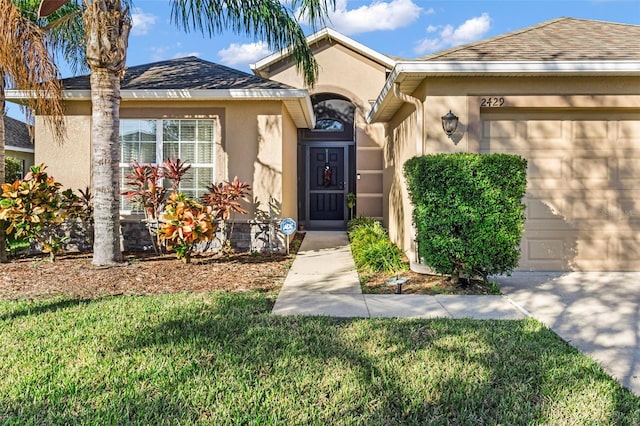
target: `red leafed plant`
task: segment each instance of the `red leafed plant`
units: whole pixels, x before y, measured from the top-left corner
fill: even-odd
[[[159,184],[162,177],[161,167],[148,164],[141,164],[136,159],[130,164],[131,172],[125,175],[125,185],[131,189],[123,190],[119,193],[123,195],[135,205],[143,210],[148,219],[156,219],[162,208],[166,193],[166,189]]]
[[[191,166],[183,163],[179,158],[165,160],[162,165],[153,166],[149,164],[143,165],[134,160],[131,164],[131,172],[125,176],[125,185],[130,188],[120,192],[136,206],[143,210],[155,253],[159,253],[161,245],[157,232],[158,220],[165,207],[167,189],[161,185],[163,178],[170,180],[172,191],[177,193],[180,182]]]
[[[208,192],[200,197],[203,202],[212,208],[215,218],[223,221],[223,223],[231,218],[234,213],[246,214],[249,212],[240,205],[240,201],[250,202],[250,192],[252,188],[249,184],[243,182],[236,176],[233,181],[226,181],[216,184],[212,184],[207,188]],[[223,245],[223,249],[230,250],[231,244],[229,238],[225,238]],[[233,234],[233,222],[232,220],[229,235]]]
[[[183,162],[178,158],[172,158],[164,161],[162,165],[160,170],[160,174],[162,177],[170,179],[172,182],[172,190],[177,191],[179,187],[181,181],[184,176],[191,167],[191,165]]]

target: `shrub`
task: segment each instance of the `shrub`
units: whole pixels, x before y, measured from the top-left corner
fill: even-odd
[[[4,163],[5,179],[5,183],[11,183],[22,178],[22,165],[21,161],[13,157],[5,156]]]
[[[162,165],[141,164],[134,160],[130,165],[132,171],[125,176],[125,185],[131,189],[123,190],[119,193],[131,200],[132,204],[144,212],[146,224],[152,243],[155,254],[160,254],[161,244],[157,233],[159,218],[165,208],[167,189],[161,185],[163,177],[170,180],[173,194],[177,192],[181,181],[191,166],[183,163],[179,158],[165,160]]]
[[[358,218],[349,222],[348,227],[348,232],[354,261],[358,269],[370,272],[384,272],[391,273],[406,270],[406,262],[404,262],[404,256],[401,250],[391,242],[386,231],[380,222],[372,218]]]
[[[194,246],[201,242],[210,241],[213,237],[215,229],[211,212],[211,207],[202,205],[191,199],[181,192],[173,192],[167,200],[165,211],[161,214],[160,219],[161,224],[158,233],[159,238],[162,243],[166,245],[167,249],[175,251],[178,259],[182,260],[186,263],[190,263],[190,256]]]
[[[5,221],[6,235],[11,235],[13,240],[23,240],[34,239],[42,245],[45,253],[49,252],[52,262],[57,253],[62,250],[62,244],[67,237],[60,237],[54,228],[62,224],[67,215],[60,192],[61,184],[55,181],[53,177],[46,173],[46,167],[42,164],[38,166],[33,166],[23,180],[17,180],[12,183],[2,183],[2,196],[0,200],[0,220]]]
[[[244,209],[240,203],[241,201],[250,202],[250,192],[252,188],[249,184],[243,182],[236,176],[233,181],[226,181],[216,184],[211,184],[207,189],[207,193],[200,198],[206,205],[210,206],[217,220],[221,220],[224,225],[235,213],[246,214],[249,212]],[[234,223],[232,220],[229,232],[226,228],[223,228],[224,239],[222,246],[222,251],[231,251],[231,242],[230,237],[233,233],[233,227]]]
[[[438,273],[449,274],[457,280],[461,274],[470,277],[481,276],[485,281],[488,275],[509,273],[518,265],[520,254],[520,245],[524,224],[524,205],[522,201],[526,188],[526,160],[518,156],[505,154],[464,154],[439,154],[413,158],[406,162],[404,168],[411,200],[414,207],[413,220],[417,230],[418,250],[420,257]]]

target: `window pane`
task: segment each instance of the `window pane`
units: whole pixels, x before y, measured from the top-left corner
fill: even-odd
[[[140,153],[138,161],[142,163],[156,163],[156,143],[140,143]]]
[[[179,145],[176,143],[172,143],[164,142],[163,145],[163,160],[173,158],[179,158],[180,156],[179,149]]]
[[[164,120],[163,123],[163,141],[179,141],[179,120]]]
[[[139,140],[138,134],[139,128],[137,120],[120,120],[120,132],[121,140],[131,141],[135,141]]]
[[[213,130],[214,132],[213,120],[198,120],[198,141],[213,142]]]
[[[140,120],[140,140],[143,141],[156,142],[156,120]]]
[[[194,163],[196,162],[195,153],[195,144],[193,143],[182,143],[180,146],[180,158],[183,162]]]
[[[138,142],[121,142],[121,159],[120,161],[127,164],[131,163],[133,159],[138,158],[139,154],[138,149]]]
[[[182,120],[180,123],[180,140],[185,141],[196,141],[196,120]]]
[[[191,189],[195,187],[195,170],[197,170],[198,169],[191,168],[183,177],[180,184],[180,189]]]
[[[206,188],[213,183],[213,170],[210,168],[197,168],[197,186],[200,190],[200,194],[206,192]]]
[[[213,163],[213,143],[208,143],[202,142],[198,143],[197,150],[197,163]]]

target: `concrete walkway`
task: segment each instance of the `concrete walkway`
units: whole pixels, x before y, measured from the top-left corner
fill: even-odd
[[[527,314],[508,298],[503,296],[413,295],[409,294],[363,295],[361,289],[346,233],[338,231],[307,231],[305,237],[277,299],[272,312],[278,315],[309,315],[343,317],[431,318],[436,317],[486,319],[523,319]]]
[[[437,317],[487,319],[519,319],[532,316],[547,325],[566,341],[596,361],[613,377],[635,394],[640,396],[640,273],[515,273],[510,277],[492,277],[500,283],[504,296],[403,295],[362,295],[346,232],[313,231],[307,233],[274,306],[273,313],[279,315],[310,315],[344,317],[432,318]]]

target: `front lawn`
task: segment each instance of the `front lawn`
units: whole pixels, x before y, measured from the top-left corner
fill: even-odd
[[[292,424],[355,424],[378,425],[403,424],[607,424],[638,425],[640,421],[640,399],[626,391],[591,361],[536,321],[406,320],[340,320],[327,318],[281,317],[270,315],[270,300],[263,292],[217,293],[106,297],[91,300],[53,299],[35,301],[0,301],[0,424]]]

